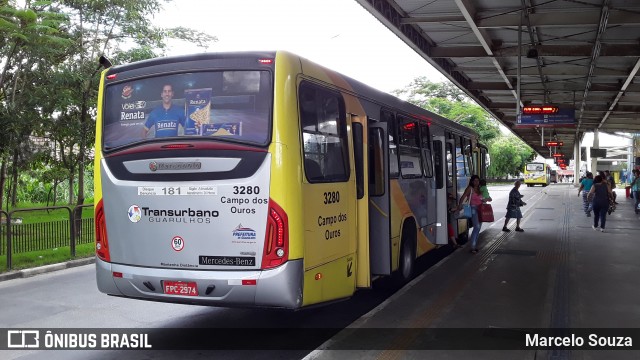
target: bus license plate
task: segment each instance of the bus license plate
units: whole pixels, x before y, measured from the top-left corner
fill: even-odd
[[[164,294],[174,295],[193,296],[198,296],[197,284],[194,282],[167,281],[166,281],[163,281],[164,290]]]

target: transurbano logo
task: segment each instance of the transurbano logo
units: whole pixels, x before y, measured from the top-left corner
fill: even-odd
[[[155,209],[148,207],[140,207],[142,219],[152,223],[172,223],[195,224],[210,224],[212,218],[218,218],[220,213],[216,210],[204,210],[188,208],[186,209]]]

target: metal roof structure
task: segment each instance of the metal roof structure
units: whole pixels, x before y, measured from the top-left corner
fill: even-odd
[[[640,131],[640,84],[636,83],[640,66],[640,0],[356,0],[420,55],[541,155],[549,157],[549,149],[542,144],[542,132],[545,141],[554,139],[565,143],[560,152],[573,157],[575,142],[580,140],[584,133],[596,130],[611,133]],[[558,108],[575,108],[575,127],[520,127],[517,122],[518,93],[521,107],[529,105],[554,105]]]

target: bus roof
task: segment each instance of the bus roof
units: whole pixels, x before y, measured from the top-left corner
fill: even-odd
[[[105,70],[105,76],[112,74],[132,71],[137,75],[141,75],[138,70],[156,66],[190,62],[195,63],[211,60],[229,60],[230,65],[236,65],[239,58],[250,60],[257,59],[275,59],[276,55],[290,57],[299,61],[304,72],[304,68],[319,68],[326,72],[340,76],[352,89],[347,89],[334,83],[330,85],[339,88],[343,91],[352,93],[371,101],[387,107],[399,109],[407,115],[421,119],[431,121],[436,124],[446,123],[449,128],[458,133],[470,134],[477,138],[478,134],[474,130],[434,113],[391,95],[373,88],[361,82],[287,51],[279,50],[277,51],[258,51],[203,53],[197,54],[155,58],[126,64],[113,66]],[[193,69],[200,69],[202,65]]]

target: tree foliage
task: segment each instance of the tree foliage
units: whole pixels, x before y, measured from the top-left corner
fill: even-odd
[[[488,169],[488,177],[501,178],[509,175],[514,176],[518,176],[523,170],[526,163],[532,160],[535,156],[535,152],[529,146],[513,135],[506,135],[499,138],[492,142],[489,146],[489,151],[491,158],[491,163]]]
[[[481,142],[488,145],[491,158],[491,164],[487,172],[490,177],[498,178],[520,174],[526,162],[532,160],[535,154],[531,148],[514,135],[503,135],[496,120],[480,106],[471,101],[465,93],[448,81],[441,83],[433,82],[424,77],[419,77],[405,88],[394,92],[397,95],[416,105],[473,129],[478,133]]]
[[[418,106],[433,112],[451,120],[474,129],[479,135],[481,142],[488,143],[500,136],[500,132],[498,124],[484,109],[471,101],[465,93],[449,82],[445,82],[439,83],[430,81],[425,77],[418,77],[405,89],[394,91],[395,94]]]
[[[112,58],[116,64],[146,59],[163,55],[168,39],[188,40],[205,48],[218,39],[207,34],[185,28],[162,28],[153,25],[150,20],[160,9],[165,0],[56,0],[32,1],[0,0],[0,37],[5,40],[0,43],[0,162],[0,204],[10,175],[10,191],[13,203],[19,174],[30,161],[40,161],[50,168],[49,174],[55,174],[54,182],[60,181],[59,176],[66,176],[69,182],[69,202],[73,201],[74,191],[77,187],[77,204],[84,203],[84,175],[95,133],[96,102],[100,69],[97,59],[102,55]],[[38,148],[24,146],[33,143],[33,137],[48,139]],[[50,156],[36,157],[38,151],[49,152]]]

